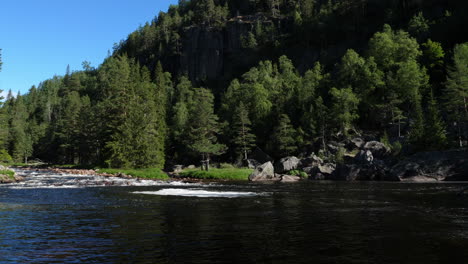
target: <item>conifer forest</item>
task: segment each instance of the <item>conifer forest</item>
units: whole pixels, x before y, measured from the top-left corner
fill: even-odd
[[[276,158],[313,152],[328,156],[328,142],[360,135],[372,135],[387,145],[395,155],[407,155],[422,151],[465,148],[468,141],[468,1],[364,0],[180,0],[178,5],[173,5],[114,45],[104,62],[96,67],[84,61],[80,70],[65,68],[63,76],[51,76],[24,94],[9,93],[1,105],[0,156],[3,162],[25,162],[37,160],[58,164],[91,165],[114,168],[163,168],[176,164],[199,164],[201,159],[240,164],[257,148]]]

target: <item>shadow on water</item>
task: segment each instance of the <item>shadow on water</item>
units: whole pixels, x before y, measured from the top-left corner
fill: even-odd
[[[195,197],[156,195],[160,191],[176,188],[163,185],[122,187],[14,189],[0,186],[0,262],[27,263],[61,263],[66,262],[97,263],[451,263],[468,259],[468,197],[456,195],[460,190],[461,184],[360,183],[330,182],[305,182],[296,184],[273,184],[231,183],[176,186],[177,190],[195,191],[257,193],[262,195],[241,197]]]

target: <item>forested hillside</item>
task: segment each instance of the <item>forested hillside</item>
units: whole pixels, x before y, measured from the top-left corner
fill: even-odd
[[[172,6],[114,46],[113,52],[97,69],[83,61],[83,71],[66,70],[65,76],[55,76],[30,89],[28,94],[15,96],[10,92],[2,107],[2,160],[26,161],[33,158],[55,163],[88,164],[120,168],[163,167],[168,164],[197,162],[215,156],[218,161],[238,162],[247,157],[254,148],[259,147],[275,158],[313,152],[329,156],[328,142],[360,134],[379,139],[392,148],[394,155],[405,155],[419,151],[466,147],[468,137],[468,21],[466,1],[370,0],[181,0],[177,6]]]

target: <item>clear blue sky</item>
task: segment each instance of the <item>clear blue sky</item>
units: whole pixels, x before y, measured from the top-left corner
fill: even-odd
[[[28,91],[30,87],[56,75],[63,75],[69,63],[71,70],[82,70],[81,63],[86,60],[91,62],[93,67],[99,66],[112,48],[114,44],[125,38],[140,26],[155,18],[160,10],[167,11],[170,4],[176,4],[178,0],[33,0],[1,0],[0,7],[0,47],[2,51],[3,68],[0,74],[0,89],[6,91],[10,89],[15,92],[19,91],[23,94]]]

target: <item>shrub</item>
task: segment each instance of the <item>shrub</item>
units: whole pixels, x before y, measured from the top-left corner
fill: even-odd
[[[286,174],[294,176],[298,176],[302,178],[308,178],[308,174],[301,170],[292,170],[290,171]]]
[[[235,167],[235,166],[229,163],[220,163],[219,166],[220,169],[234,169]]]
[[[2,149],[1,151],[0,149],[0,162],[5,163],[11,163],[13,161],[11,156],[8,154],[6,150]]]
[[[398,156],[401,152],[402,148],[402,144],[398,141],[394,142],[392,146],[393,154],[393,155]]]

